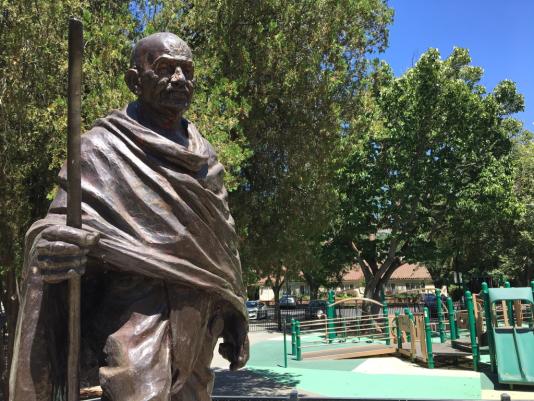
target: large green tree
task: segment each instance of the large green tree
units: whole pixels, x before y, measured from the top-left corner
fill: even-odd
[[[252,1],[220,1],[217,6],[199,8],[195,18],[200,46],[217,55],[223,75],[237,84],[239,95],[246,99],[250,111],[239,121],[252,154],[242,170],[243,184],[231,196],[232,206],[243,241],[242,258],[245,270],[253,270],[260,276],[271,276],[276,298],[285,278],[295,276],[317,262],[315,249],[321,233],[328,224],[335,203],[333,177],[343,114],[349,114],[354,104],[352,96],[364,66],[363,60],[369,52],[385,47],[391,12],[382,1],[311,1],[285,2],[276,0]]]
[[[525,136],[525,141],[518,143],[515,152],[516,168],[514,178],[514,191],[520,206],[520,211],[519,216],[511,226],[512,234],[510,244],[504,250],[501,256],[501,261],[502,269],[509,277],[517,280],[519,285],[528,286],[530,281],[534,280],[534,142],[531,134]]]
[[[397,79],[386,64],[377,64],[367,83],[367,89],[361,97],[363,112],[347,124],[346,145],[350,153],[338,175],[341,205],[338,220],[325,247],[325,255],[335,255],[340,263],[357,262],[362,268],[366,281],[365,296],[377,299],[382,285],[402,263],[435,260],[440,242],[447,238],[476,238],[475,222],[494,221],[494,215],[513,217],[517,206],[512,197],[512,165],[510,156],[513,136],[520,132],[520,126],[508,116],[523,108],[523,99],[511,81],[503,81],[489,94],[480,83],[482,68],[471,66],[468,50],[456,48],[447,59],[442,60],[438,51],[431,49],[424,53],[415,65]],[[465,256],[457,242],[456,251]]]

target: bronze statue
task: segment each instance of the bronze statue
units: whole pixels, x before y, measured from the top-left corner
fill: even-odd
[[[194,68],[191,51],[185,42],[171,33],[157,33],[140,40],[132,52],[131,67],[125,74],[126,83],[139,98],[121,111],[113,111],[82,136],[82,230],[65,226],[66,200],[66,166],[59,174],[60,188],[45,218],[34,223],[27,233],[21,304],[10,383],[10,401],[47,401],[64,400],[66,373],[67,306],[66,286],[67,272],[74,267],[82,274],[82,315],[81,382],[87,386],[101,384],[104,400],[113,401],[202,401],[209,400],[213,381],[210,365],[217,338],[224,337],[219,352],[230,361],[230,369],[242,368],[248,359],[247,321],[236,234],[223,183],[224,170],[211,146],[183,116],[192,99]]]

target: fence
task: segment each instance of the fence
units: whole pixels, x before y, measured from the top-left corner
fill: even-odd
[[[319,307],[311,307],[307,305],[298,305],[296,308],[280,309],[281,319],[279,328],[276,312],[276,308],[272,307],[262,309],[257,316],[259,319],[249,320],[249,331],[253,332],[264,331],[280,331],[285,320],[288,327],[292,319],[299,320],[308,320],[317,319],[319,310],[326,314],[326,309]],[[423,313],[423,309],[426,305],[423,303],[388,303],[389,314],[393,315],[397,312],[403,313],[406,308],[413,313]],[[361,307],[351,306],[346,306],[338,305],[336,308],[336,317],[353,318],[361,316],[362,312]]]

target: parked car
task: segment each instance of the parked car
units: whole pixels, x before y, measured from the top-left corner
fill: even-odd
[[[249,300],[251,301],[246,301],[246,306],[249,320],[258,320],[267,318],[267,309],[264,303],[261,302],[256,300]]]
[[[285,295],[280,298],[279,303],[280,308],[296,308],[296,300],[293,296],[287,295]]]
[[[422,294],[422,301],[424,304],[428,309],[430,313],[430,316],[433,317],[437,316],[437,298],[435,294],[427,293],[429,294]],[[443,306],[446,302],[446,296],[442,295],[441,299]]]
[[[307,320],[314,319],[318,319],[326,315],[327,305],[327,301],[325,300],[311,300],[309,303],[307,308],[305,312],[305,317]]]

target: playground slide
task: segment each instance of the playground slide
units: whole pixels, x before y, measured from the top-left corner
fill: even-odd
[[[534,331],[527,328],[493,328],[498,375],[500,383],[513,384],[534,384],[534,347]]]

